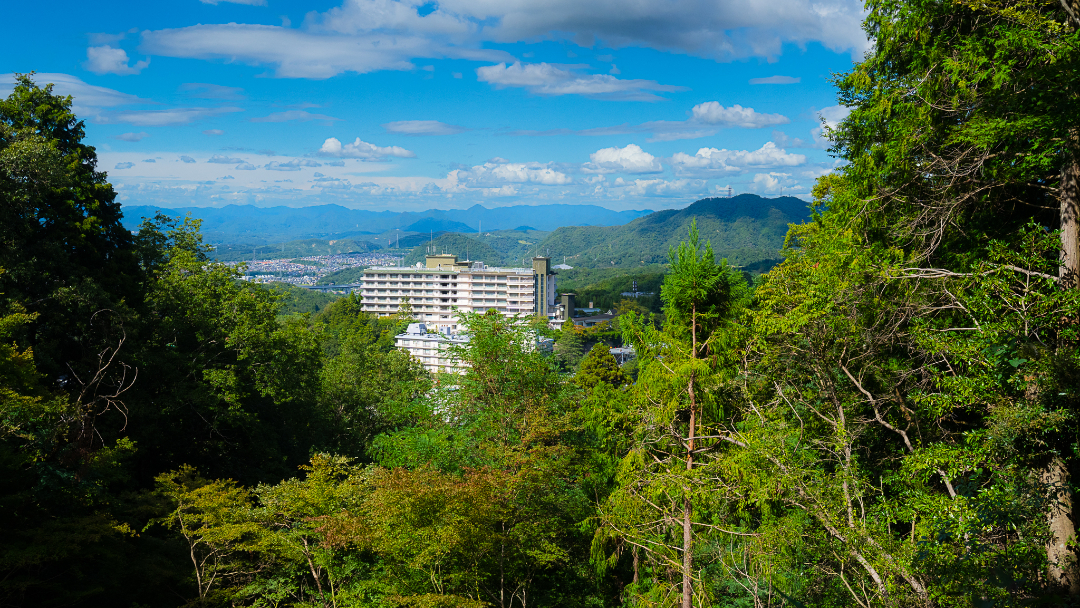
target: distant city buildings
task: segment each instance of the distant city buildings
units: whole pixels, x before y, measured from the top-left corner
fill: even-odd
[[[237,262],[225,262],[229,266],[246,265],[246,275],[240,279],[257,283],[282,282],[307,287],[315,286],[319,279],[329,274],[351,268],[393,264],[400,256],[383,253],[346,253],[342,254],[307,256],[299,258],[268,259]]]
[[[512,268],[490,267],[481,262],[459,261],[455,255],[427,255],[426,264],[408,267],[396,266],[372,267],[364,270],[361,289],[363,311],[380,316],[390,316],[409,306],[413,318],[425,324],[426,328],[445,334],[454,334],[458,328],[458,314],[464,312],[485,312],[491,309],[512,318],[535,316],[550,319],[556,314],[556,275],[551,267],[549,257],[534,257],[531,268]]]

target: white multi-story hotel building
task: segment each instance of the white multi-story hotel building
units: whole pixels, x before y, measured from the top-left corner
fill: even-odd
[[[458,261],[456,255],[427,255],[425,267],[374,267],[364,270],[361,289],[362,310],[381,316],[396,314],[407,301],[411,307],[413,318],[438,332],[451,333],[458,329],[457,312],[483,312],[493,309],[508,317],[536,315],[547,319],[555,310],[556,280],[548,257],[534,257],[532,268],[506,268],[488,267],[480,262]]]

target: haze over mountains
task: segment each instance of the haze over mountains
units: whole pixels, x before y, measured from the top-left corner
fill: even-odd
[[[652,210],[613,211],[599,206],[558,204],[534,206],[523,205],[490,209],[478,205],[462,210],[431,210],[420,212],[368,211],[329,205],[302,207],[257,207],[249,205],[230,205],[223,207],[162,208],[154,206],[124,205],[124,226],[134,231],[144,217],[152,217],[159,211],[170,216],[181,217],[188,213],[203,220],[202,231],[207,241],[214,243],[270,244],[293,240],[317,238],[334,239],[382,233],[393,230],[422,233],[439,232],[477,232],[482,224],[483,230],[509,230],[525,225],[541,231],[551,231],[564,226],[605,226],[620,225],[649,214]]]

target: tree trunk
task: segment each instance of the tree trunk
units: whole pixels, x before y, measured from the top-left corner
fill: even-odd
[[[686,497],[684,500],[683,545],[682,584],[682,591],[681,608],[691,608],[692,604],[692,554],[691,550],[692,540],[691,518],[692,514],[692,507],[690,498]]]
[[[691,489],[688,484],[684,489],[685,493],[683,505],[683,541],[682,580],[682,593],[681,608],[692,608],[692,570],[693,566],[692,559],[692,503],[690,493]],[[693,376],[691,376],[691,383],[688,390],[691,402],[690,429],[688,441],[688,451],[686,461],[686,467],[688,474],[692,472],[693,460],[693,452],[695,444],[696,409],[695,396],[693,386]]]
[[[1052,489],[1052,502],[1047,516],[1051,535],[1047,545],[1047,554],[1049,565],[1048,577],[1052,584],[1072,595],[1080,594],[1080,574],[1077,567],[1077,559],[1068,545],[1075,540],[1075,527],[1072,515],[1072,492],[1069,486],[1068,472],[1062,459],[1056,456],[1044,471],[1041,480]]]
[[[1069,132],[1069,156],[1062,170],[1059,199],[1060,207],[1061,248],[1059,273],[1062,287],[1074,290],[1078,285],[1078,277],[1080,277],[1080,160],[1076,157],[1080,150],[1080,133],[1076,128]]]
[[[683,507],[683,534],[682,591],[681,608],[692,608],[692,514],[691,487],[686,485]],[[686,462],[686,468],[688,475],[692,473],[693,461],[693,454],[695,447],[695,435],[697,420],[696,396],[694,389],[694,374],[692,371],[688,388],[688,393],[690,401],[690,415]],[[692,310],[692,358],[697,359],[696,320],[696,305]]]
[[[505,546],[506,542],[505,538],[506,528],[505,522],[502,522],[502,529],[503,533],[500,548],[499,568],[500,570],[500,589],[499,594],[500,604],[500,608],[505,608],[506,605],[505,600]]]
[[[1047,517],[1051,536],[1046,546],[1049,565],[1048,577],[1052,584],[1072,595],[1080,595],[1080,570],[1076,554],[1068,545],[1075,540],[1076,532],[1073,514],[1073,502],[1066,464],[1060,456],[1055,456],[1041,475],[1042,481],[1052,488],[1053,498]],[[1080,129],[1074,128],[1069,131],[1067,142],[1067,157],[1062,172],[1059,197],[1060,211],[1061,246],[1059,275],[1061,288],[1077,289],[1080,284]],[[1076,5],[1076,0],[1072,0],[1069,4]]]

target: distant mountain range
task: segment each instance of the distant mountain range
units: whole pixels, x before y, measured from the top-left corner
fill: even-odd
[[[301,239],[329,239],[352,238],[365,241],[373,235],[395,230],[410,232],[477,232],[481,227],[486,231],[511,229],[525,225],[546,232],[565,226],[616,226],[649,214],[651,210],[614,211],[594,205],[555,204],[534,206],[522,205],[489,209],[479,205],[463,210],[431,210],[420,212],[373,211],[350,209],[336,205],[323,205],[298,208],[286,207],[259,207],[248,205],[232,205],[221,207],[162,208],[152,206],[124,205],[124,226],[136,230],[143,218],[152,217],[159,211],[172,217],[182,217],[187,214],[202,220],[202,231],[207,241],[213,243],[269,244]]]
[[[218,245],[215,254],[221,260],[285,257],[355,251],[363,252],[390,247],[413,250],[403,256],[409,265],[422,260],[429,249],[494,265],[522,266],[533,255],[548,255],[556,262],[582,268],[639,268],[668,262],[668,251],[687,237],[690,222],[696,218],[702,241],[710,241],[717,256],[756,275],[778,263],[789,224],[808,220],[809,204],[795,197],[764,198],[750,193],[730,198],[707,198],[679,210],[617,212],[594,206],[558,205],[520,206],[491,209],[475,206],[469,210],[429,211],[420,213],[372,212],[331,205],[302,208],[238,206],[160,210],[176,217],[188,212],[202,219],[206,240]],[[158,207],[124,207],[126,225],[135,228],[142,217],[152,216]],[[471,216],[484,224],[482,235],[466,220]]]
[[[429,248],[485,262],[490,265],[522,266],[533,254],[549,255],[555,262],[583,268],[635,268],[668,262],[668,250],[686,239],[691,222],[696,219],[702,242],[710,241],[718,258],[723,258],[753,274],[766,271],[779,261],[789,223],[805,222],[811,216],[807,202],[794,197],[764,198],[750,193],[730,198],[712,198],[700,200],[683,209],[655,212],[620,226],[562,227],[548,233],[506,232],[475,234],[435,233],[433,240],[408,241],[416,246],[406,258],[407,263],[420,262]]]

